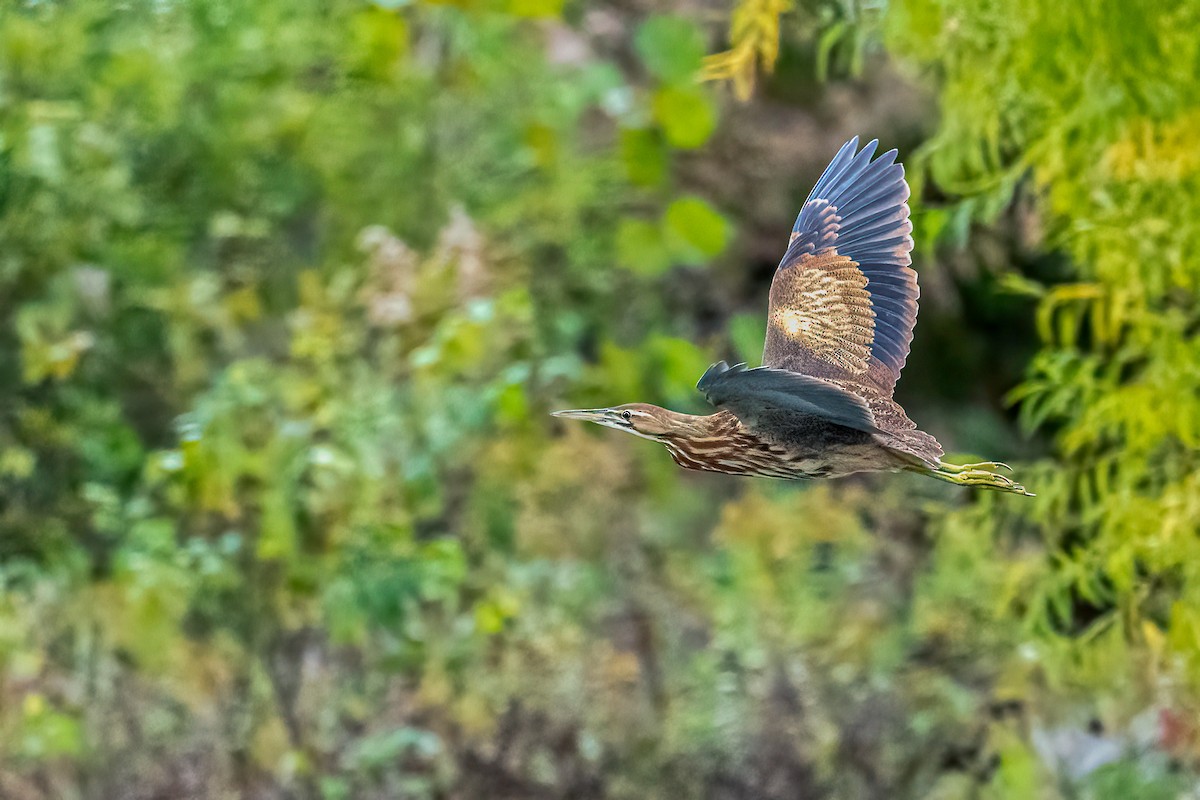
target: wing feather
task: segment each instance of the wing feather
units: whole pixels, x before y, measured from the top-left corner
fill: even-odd
[[[871,408],[864,399],[849,391],[822,379],[767,367],[748,369],[743,363],[730,367],[723,361],[709,367],[696,386],[714,406],[728,410],[749,426],[753,426],[765,416],[784,414],[792,418],[808,418],[824,420],[846,427],[870,433],[879,433]]]
[[[857,136],[841,148],[817,182],[798,215],[789,245],[772,282],[764,365],[855,386],[856,391],[890,397],[909,353],[919,294],[915,272],[911,269],[912,229],[907,202],[909,190],[894,149],[873,160],[877,144],[874,140],[859,151]]]

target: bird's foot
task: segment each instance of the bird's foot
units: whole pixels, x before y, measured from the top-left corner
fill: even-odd
[[[942,463],[935,469],[930,469],[926,474],[937,479],[963,486],[975,486],[1028,496],[1035,496],[1010,478],[995,471],[1000,468],[1012,470],[1008,466],[998,462],[982,462],[977,464],[957,465]]]
[[[993,472],[1001,469],[1009,472],[1013,471],[1011,467],[1003,462],[989,461],[963,465],[948,464],[944,462],[940,462],[939,469],[957,474],[970,471],[986,471]]]

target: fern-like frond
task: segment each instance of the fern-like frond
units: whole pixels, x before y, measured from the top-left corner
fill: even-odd
[[[705,59],[703,79],[731,81],[737,98],[745,101],[752,94],[759,70],[769,72],[773,69],[779,53],[780,17],[792,7],[792,0],[741,0],[732,15],[730,31],[730,49],[711,55]]]

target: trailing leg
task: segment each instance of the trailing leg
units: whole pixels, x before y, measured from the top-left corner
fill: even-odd
[[[974,486],[1027,496],[1034,496],[1020,484],[995,470],[1003,468],[1012,471],[1007,465],[997,462],[984,462],[966,465],[956,465],[939,462],[935,468],[924,465],[911,467],[910,470],[947,482],[963,486]]]

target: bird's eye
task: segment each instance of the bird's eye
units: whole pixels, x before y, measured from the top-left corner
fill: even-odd
[[[632,417],[632,412],[629,410],[625,410],[621,412],[622,419],[627,422],[631,421]]]

